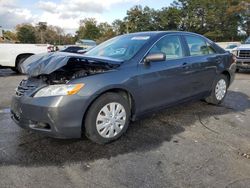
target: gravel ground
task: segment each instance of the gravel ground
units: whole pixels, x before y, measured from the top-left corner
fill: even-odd
[[[9,109],[11,97],[17,84],[25,76],[19,76],[8,70],[0,70],[0,178],[0,187],[51,187],[55,188],[68,187],[195,187],[250,187],[250,72],[237,73],[236,79],[232,85],[224,102],[219,106],[209,105],[202,101],[188,103],[165,110],[131,124],[126,134],[116,142],[103,146],[92,143],[86,139],[62,140],[50,138],[21,129],[15,125],[10,118]]]

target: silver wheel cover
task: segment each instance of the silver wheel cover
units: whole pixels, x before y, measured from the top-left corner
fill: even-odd
[[[112,138],[114,137],[121,132],[125,125],[126,121],[126,113],[125,108],[119,103],[113,102],[105,105],[100,111],[97,116],[96,123],[96,127],[99,134],[101,136],[105,138]]]
[[[220,79],[217,83],[216,85],[215,92],[216,99],[219,101],[221,101],[224,97],[226,93],[227,88],[226,81],[224,79]]]

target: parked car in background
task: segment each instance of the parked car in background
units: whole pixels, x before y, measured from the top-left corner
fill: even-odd
[[[233,43],[228,45],[227,45],[225,49],[227,51],[231,53],[233,53],[231,52],[239,46],[239,44]]]
[[[45,53],[48,52],[48,49],[46,44],[19,44],[5,43],[1,43],[0,46],[0,68],[10,68],[14,71],[22,74],[21,65],[24,61],[26,59],[32,55],[41,53]]]
[[[95,47],[95,46],[87,48],[84,48],[79,46],[73,45],[75,46],[68,46],[64,49],[60,51],[62,52],[75,53],[80,54],[84,54],[88,51],[94,47]]]
[[[77,46],[81,46],[82,47],[85,49],[92,48],[96,46],[97,45],[95,41],[87,39],[81,39],[77,41],[76,44]]]
[[[63,52],[74,53],[78,53],[79,50],[83,50],[84,48],[79,46],[73,45],[75,46],[68,46],[64,49],[60,51]]]
[[[46,134],[53,137],[68,138],[79,138],[84,134],[92,141],[103,144],[118,139],[127,129],[130,121],[170,106],[191,100],[205,99],[208,103],[220,104],[226,96],[227,90],[234,79],[235,68],[234,56],[220,47],[210,40],[198,34],[186,32],[174,32],[144,32],[122,35],[109,40],[92,49],[83,55],[59,52],[47,54],[43,56],[32,56],[27,60],[24,68],[29,76],[27,80],[23,80],[17,88],[16,93],[13,97],[11,107],[12,119],[21,127]]]
[[[90,47],[86,49],[78,50],[77,53],[80,54],[84,54],[94,48],[95,46],[91,47]]]
[[[236,57],[236,63],[237,67],[236,71],[239,71],[241,69],[245,69],[249,70],[250,68],[250,37],[248,37],[244,43],[233,50],[232,52]]]

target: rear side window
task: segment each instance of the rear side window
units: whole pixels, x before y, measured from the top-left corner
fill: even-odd
[[[166,36],[159,40],[152,48],[149,53],[151,54],[154,53],[165,53],[166,55],[166,59],[175,59],[180,58],[184,56],[181,44],[181,42],[178,36],[174,36],[170,35],[168,36]]]
[[[206,55],[209,54],[209,50],[207,45],[205,41],[200,37],[194,36],[185,36],[185,38],[187,42],[189,49],[191,57],[192,56]]]

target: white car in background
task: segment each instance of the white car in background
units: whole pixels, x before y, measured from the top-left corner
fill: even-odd
[[[0,43],[0,68],[10,68],[14,71],[20,73],[22,73],[21,66],[20,68],[21,65],[24,61],[26,59],[32,55],[41,53],[45,53],[48,52],[48,48],[47,44],[22,44],[4,43]]]
[[[239,44],[237,43],[234,43],[227,45],[225,49],[227,51],[231,53],[233,53],[231,52],[239,46]]]
[[[75,43],[76,45],[84,48],[85,49],[87,49],[95,47],[97,44],[94,40],[85,39],[81,39],[79,40]]]

